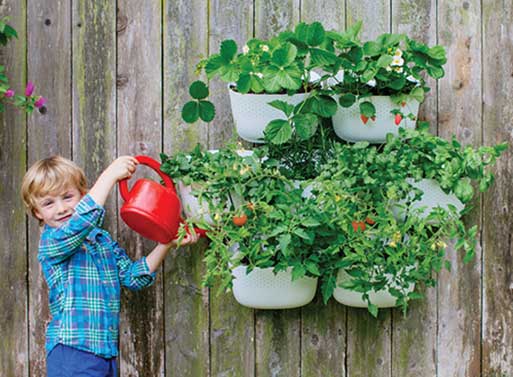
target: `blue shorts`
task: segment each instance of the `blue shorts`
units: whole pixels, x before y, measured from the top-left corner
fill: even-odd
[[[91,353],[79,350],[62,344],[58,344],[51,351],[47,357],[47,377],[117,377],[117,369],[116,358],[106,359]]]

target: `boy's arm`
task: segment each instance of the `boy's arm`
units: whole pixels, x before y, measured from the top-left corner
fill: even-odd
[[[136,168],[136,165],[139,163],[135,157],[129,156],[121,156],[111,163],[99,177],[93,187],[89,190],[89,194],[98,204],[103,206],[110,192],[115,184],[120,180],[126,178],[130,178]]]
[[[158,269],[172,247],[177,247],[176,240],[174,240],[168,244],[158,244],[150,253],[147,257],[143,257],[136,261],[132,261],[123,248],[113,241],[113,250],[116,257],[116,262],[118,267],[120,280],[122,285],[132,290],[137,290],[152,285],[155,280],[156,270]],[[197,242],[199,235],[190,235],[188,234],[181,243],[181,246]]]
[[[80,247],[89,233],[103,221],[104,213],[104,208],[96,203],[89,195],[85,195],[80,201],[75,208],[75,212],[67,223],[58,228],[48,228],[41,236],[39,247],[38,259],[53,264],[59,263],[73,255]]]

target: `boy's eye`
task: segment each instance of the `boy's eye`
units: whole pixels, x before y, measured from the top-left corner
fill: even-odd
[[[51,201],[46,201],[42,203],[42,207],[47,207],[51,205],[52,204],[54,203]]]

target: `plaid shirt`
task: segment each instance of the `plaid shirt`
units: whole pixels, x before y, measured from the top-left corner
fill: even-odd
[[[145,257],[133,262],[126,253],[111,237],[108,232],[99,228],[103,224],[104,208],[96,203],[90,195],[85,195],[77,205],[74,213],[70,220],[58,228],[45,225],[40,240],[38,258],[49,288],[49,305],[52,318],[47,328],[46,345],[47,354],[59,343],[96,354],[105,358],[118,356],[118,336],[120,301],[120,286],[124,285],[130,289],[135,290],[151,285],[155,280],[155,273],[150,274]]]

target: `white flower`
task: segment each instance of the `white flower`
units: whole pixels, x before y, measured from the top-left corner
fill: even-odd
[[[410,76],[406,77],[406,81],[407,80],[414,83],[419,83],[419,80],[418,80],[414,77],[412,75],[408,75]]]
[[[374,79],[369,80],[366,84],[369,86],[374,87],[376,86],[376,80]]]
[[[402,73],[403,72],[403,68],[401,67],[395,67],[394,70],[399,73]]]
[[[392,70],[393,69],[389,66],[388,66],[385,68],[387,72],[391,72]]]
[[[255,75],[261,79],[263,79],[263,74],[259,72],[255,74]]]
[[[268,52],[269,50],[269,46],[268,46],[264,44],[264,45],[261,46],[261,47],[264,52]]]
[[[404,62],[404,58],[403,60],[400,56],[394,56],[393,61],[392,60],[391,66],[403,66]]]
[[[399,48],[397,49],[396,50],[394,54],[394,56],[398,57],[402,57],[402,52]]]
[[[242,49],[243,53],[246,54],[249,52],[249,47],[246,45],[244,45]]]

